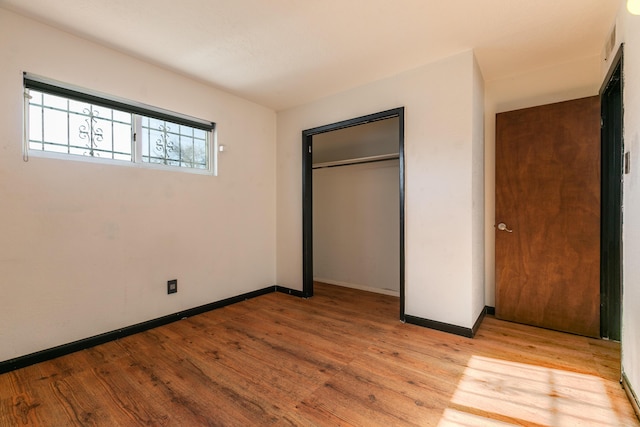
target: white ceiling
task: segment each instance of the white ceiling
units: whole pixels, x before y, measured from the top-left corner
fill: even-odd
[[[488,81],[559,63],[600,54],[620,4],[618,0],[237,0],[0,0],[0,6],[192,77],[277,110],[285,109],[414,68],[471,48],[475,50],[484,78]]]

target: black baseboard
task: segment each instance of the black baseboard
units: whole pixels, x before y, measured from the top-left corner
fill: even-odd
[[[486,313],[486,306],[481,312],[477,319],[476,320],[472,329],[472,337],[474,337],[478,330],[481,324],[485,317]]]
[[[495,317],[495,307],[489,306],[485,306],[485,311],[487,315],[494,315]]]
[[[472,328],[466,328],[450,324],[409,315],[405,315],[405,319],[406,323],[417,325],[440,331],[454,334],[469,338],[472,338],[474,333]]]
[[[469,338],[473,338],[478,330],[486,314],[486,307],[479,315],[474,324],[473,328],[466,328],[455,325],[409,315],[405,315],[405,322],[408,323],[433,329]]]
[[[2,362],[0,362],[0,374],[38,363],[88,348],[167,324],[185,318],[190,317],[246,300],[266,294],[275,292],[278,286],[270,286],[265,288],[190,309],[168,315],[155,319],[91,337],[19,357]]]
[[[281,286],[277,285],[275,287],[275,291],[278,292],[287,294],[303,298],[308,298],[308,294],[307,296],[303,291],[296,290]]]

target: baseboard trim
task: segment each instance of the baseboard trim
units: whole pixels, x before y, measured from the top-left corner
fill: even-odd
[[[622,385],[633,408],[638,419],[640,420],[640,400],[631,386],[625,373],[623,371],[621,378]]]
[[[419,317],[409,315],[405,315],[405,322],[416,325],[425,327],[436,330],[461,336],[469,338],[473,338],[475,332],[470,328],[466,328],[442,322],[426,319]]]
[[[487,315],[491,315],[495,316],[495,307],[489,306],[485,306],[485,311]]]
[[[243,294],[168,315],[112,331],[33,353],[5,361],[0,363],[0,374],[8,372],[58,357],[98,345],[144,331],[171,323],[178,320],[190,317],[263,295],[275,292],[278,286],[270,286],[265,288]]]
[[[308,296],[302,291],[292,289],[285,287],[277,285],[275,287],[275,291],[278,292],[302,298],[308,298]]]
[[[333,280],[334,279],[318,278],[314,277],[314,282],[319,282],[339,286],[375,293],[397,297],[400,297],[400,292],[395,290],[378,288],[369,286],[339,281]]]
[[[481,310],[481,312],[476,320],[472,329],[472,338],[474,337],[480,327],[481,324],[485,317],[487,311],[485,306],[485,308]]]

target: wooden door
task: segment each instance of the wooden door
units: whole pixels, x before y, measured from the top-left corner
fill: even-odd
[[[600,109],[598,96],[498,114],[496,120],[496,315],[502,319],[594,337],[599,336],[600,290],[599,278],[600,260]]]

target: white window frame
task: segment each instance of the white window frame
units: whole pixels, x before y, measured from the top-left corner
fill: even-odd
[[[25,72],[24,77],[24,116],[23,159],[28,162],[29,157],[43,157],[106,164],[125,165],[159,170],[211,175],[217,175],[217,154],[218,148],[215,123],[124,99],[104,94],[63,83]],[[68,99],[92,104],[98,106],[125,112],[131,114],[131,160],[114,159],[76,154],[34,149],[30,148],[30,127],[29,123],[30,97],[29,90],[36,91]],[[205,131],[207,152],[206,156],[207,168],[201,168],[143,161],[142,136],[142,119],[146,117]]]

